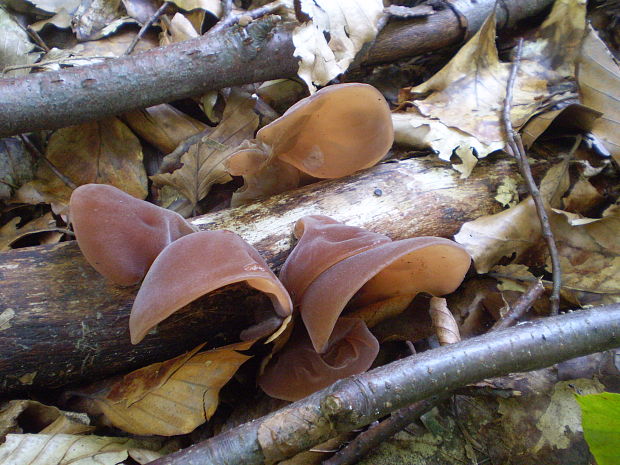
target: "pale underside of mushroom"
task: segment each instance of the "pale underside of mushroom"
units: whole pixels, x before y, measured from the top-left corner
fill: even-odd
[[[264,293],[270,298],[276,315],[282,319],[288,317],[292,312],[292,304],[288,293],[256,250],[235,234],[229,231],[200,231],[184,237],[169,245],[154,261],[143,282],[132,308],[129,325],[132,343],[136,344],[155,326],[176,311],[202,296],[227,285],[242,282]]]

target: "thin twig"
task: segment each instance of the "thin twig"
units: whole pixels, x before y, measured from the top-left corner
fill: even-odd
[[[520,136],[514,131],[510,117],[510,113],[512,102],[512,93],[520,62],[523,43],[523,39],[519,39],[516,56],[512,66],[510,76],[508,80],[503,111],[503,123],[506,131],[508,144],[518,163],[521,173],[525,180],[532,197],[540,220],[542,233],[548,247],[552,264],[553,288],[550,299],[551,309],[551,314],[556,315],[559,309],[561,282],[561,272],[559,256],[557,248],[543,200],[533,178],[523,145]]]
[[[123,55],[130,55],[133,51],[137,44],[152,25],[165,11],[169,7],[170,3],[169,1],[165,1],[160,7],[152,16],[142,27],[136,36],[135,36]]]
[[[389,418],[361,433],[346,446],[327,460],[323,461],[322,465],[344,465],[353,464],[357,462],[382,442],[397,433],[416,420],[421,416],[449,397],[452,393],[445,393],[415,403],[407,407],[401,409],[391,414]]]
[[[212,35],[222,31],[224,29],[238,23],[245,21],[253,21],[267,15],[272,14],[279,10],[283,5],[280,0],[275,1],[258,8],[247,11],[245,13],[237,15],[230,14],[227,16],[223,16],[221,20],[217,24],[207,31],[206,35]]]
[[[72,190],[78,187],[73,181],[58,170],[52,162],[47,159],[44,154],[40,152],[38,148],[29,140],[27,136],[23,134],[19,136],[22,141],[33,155],[42,160],[55,175]]]
[[[525,293],[523,293],[514,305],[509,310],[506,315],[495,323],[490,331],[506,328],[512,325],[531,308],[533,304],[544,291],[544,285],[540,279],[528,286],[528,288]]]
[[[33,29],[29,24],[27,27],[26,25],[26,31],[35,42],[36,44],[42,48],[45,52],[49,52],[51,50],[50,49],[37,32],[37,31]]]

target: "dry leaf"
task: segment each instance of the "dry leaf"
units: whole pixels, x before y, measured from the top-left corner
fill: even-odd
[[[101,183],[113,185],[142,200],[147,194],[147,181],[142,159],[142,151],[140,143],[134,134],[117,118],[110,118],[56,130],[51,136],[46,152],[47,159],[65,176],[78,185],[89,183]],[[61,214],[66,212],[72,190],[45,165],[41,164],[37,173],[37,179],[23,186],[16,194],[16,200],[27,203],[51,203],[54,213]]]
[[[11,16],[5,9],[0,7],[0,30],[2,34],[0,42],[0,74],[5,68],[16,65],[22,65],[34,63],[39,57],[40,53],[31,53],[34,48],[34,44],[30,41],[27,33]],[[14,70],[4,74],[3,77],[7,77],[28,74],[31,69],[26,68]]]
[[[481,158],[502,147],[500,143],[489,147],[479,141],[474,137],[456,128],[449,127],[438,120],[429,118],[420,114],[417,109],[411,108],[405,113],[393,113],[392,118],[394,129],[395,143],[410,146],[416,148],[430,148],[437,154],[439,158],[446,161],[450,160],[456,148],[465,149],[472,153],[476,153]]]
[[[440,345],[444,345],[456,343],[461,340],[457,323],[449,309],[445,298],[433,297],[430,300],[429,312],[431,317],[433,327],[439,341]]]
[[[64,10],[69,13],[73,13],[77,9],[80,4],[80,0],[27,0],[31,3],[40,9],[50,13],[58,13]]]
[[[258,125],[258,117],[253,111],[255,101],[248,96],[233,91],[229,98],[220,123],[211,133],[200,142],[192,146],[181,158],[183,166],[172,173],[158,174],[150,178],[158,185],[168,185],[176,189],[191,202],[194,207],[202,199],[206,196],[213,184],[227,182],[232,179],[224,168],[223,163],[242,141],[252,138]]]
[[[17,225],[22,219],[18,217],[14,218],[1,227],[0,228],[0,251],[5,251],[10,250],[13,243],[27,235],[52,231],[56,231],[58,228],[54,219],[51,213],[46,214],[33,220],[18,228]]]
[[[160,45],[164,46],[173,43],[180,42],[197,37],[200,35],[196,30],[190,20],[180,13],[176,13],[171,20],[167,20],[164,16],[161,23],[162,31],[160,35]]]
[[[132,111],[121,115],[122,120],[135,132],[142,138],[165,154],[172,152],[181,142],[191,136],[207,129],[205,124],[185,114],[168,104],[162,104],[144,109]]]
[[[566,215],[554,212],[550,212],[550,220],[558,249],[562,271],[562,284],[567,290],[571,291],[580,304],[601,305],[620,301],[620,215],[611,215],[583,224],[571,225]],[[551,267],[548,262],[546,267],[549,271]]]
[[[364,44],[374,39],[378,32],[377,25],[383,13],[383,2],[379,0],[299,0],[300,11],[310,19],[295,28],[292,35],[293,43],[295,47],[294,56],[300,58],[298,74],[306,83],[312,93],[316,90],[315,85],[324,85],[340,74],[346,71],[357,53]],[[329,37],[329,43],[325,37]]]
[[[99,39],[114,31],[119,26],[115,24],[121,19],[121,0],[92,0],[87,2],[82,2],[73,15],[72,28],[77,37],[80,42]],[[136,21],[128,17],[133,23]]]
[[[8,434],[4,444],[0,446],[0,464],[5,465],[116,465],[131,457],[140,457],[145,449],[155,453],[157,458],[172,452],[176,449],[167,445],[162,448],[162,441],[145,439],[137,440],[114,437],[84,436],[65,434]],[[137,452],[136,456],[132,453]]]
[[[12,194],[12,191],[18,189],[19,187],[33,178],[36,163],[32,156],[25,148],[22,142],[17,137],[0,139],[0,200],[9,200]]]
[[[231,345],[200,353],[196,353],[202,346],[197,347],[193,351],[165,362],[150,365],[127,375],[119,382],[112,387],[105,397],[95,398],[95,403],[113,425],[125,431],[135,434],[168,436],[189,433],[212,416],[217,407],[219,390],[227,383],[241,365],[251,357],[236,351],[249,349],[253,341]]]
[[[464,245],[473,258],[477,273],[486,273],[504,257],[512,257],[513,262],[517,262],[529,251],[538,246],[541,238],[540,224],[532,198],[528,198],[517,205],[497,214],[481,217],[471,222],[465,223],[454,237],[457,242]],[[566,192],[569,186],[568,163],[565,161],[549,169],[540,186],[541,195],[542,199],[553,207],[560,205],[562,195]]]
[[[462,47],[452,60],[429,80],[419,86],[404,90],[404,97],[413,107],[405,115],[412,113],[412,118],[419,119],[418,112],[431,121],[439,121],[450,130],[454,128],[478,140],[477,144],[458,143],[461,150],[468,150],[480,158],[503,147],[504,142],[501,114],[505,97],[505,90],[512,63],[500,63],[495,43],[495,17],[493,13],[485,22],[482,27],[466,45]],[[517,130],[534,114],[544,108],[576,95],[573,78],[574,62],[585,23],[585,0],[558,0],[549,16],[533,39],[525,42],[518,76],[515,83],[511,114],[512,124]],[[440,149],[444,159],[457,145]],[[442,136],[427,134],[426,140],[440,140]],[[429,126],[428,131],[436,128]]]
[[[91,431],[95,428],[89,425],[89,419],[87,415],[82,413],[64,412],[53,406],[48,406],[32,400],[13,400],[8,402],[0,407],[0,443],[8,433],[24,433],[23,425],[27,425],[28,429],[27,432],[34,432],[48,434],[64,433],[69,434],[77,434],[86,433]]]
[[[617,162],[620,163],[620,68],[610,52],[591,27],[590,27],[583,43],[579,65],[578,82],[583,104],[601,112],[603,116],[595,122],[592,131],[602,142]]]

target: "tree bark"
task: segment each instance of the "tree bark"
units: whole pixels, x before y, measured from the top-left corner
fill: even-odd
[[[163,458],[153,461],[149,465],[170,465],[193,464],[209,465],[236,464],[270,464],[283,460],[344,432],[352,431],[407,405],[487,378],[543,368],[575,357],[620,347],[620,303],[543,319],[487,334],[402,359],[368,372],[339,381],[327,388],[264,417],[250,422]]]
[[[74,241],[56,245],[20,249],[0,254],[0,394],[35,388],[60,386],[73,382],[100,378],[170,358],[205,341],[210,348],[238,340],[240,330],[253,323],[251,312],[246,309],[257,307],[257,293],[240,287],[212,294],[171,317],[137,346],[129,344],[128,317],[138,286],[124,288],[112,285],[95,272],[85,261]],[[281,265],[293,244],[291,233],[293,224],[305,214],[322,214],[399,239],[420,235],[453,236],[464,222],[499,211],[501,206],[493,200],[497,187],[508,178],[519,180],[514,162],[506,158],[482,162],[470,178],[463,180],[443,162],[420,158],[385,163],[343,179],[322,182],[243,207],[213,213],[191,220],[202,229],[226,229],[235,231],[256,248],[275,270]]]
[[[295,76],[298,68],[291,36],[295,24],[282,24],[273,15],[250,23],[245,29],[235,25],[220,34],[213,34],[88,66],[32,74],[21,77],[0,79],[0,137],[43,129],[53,129],[80,123],[203,93],[210,90],[268,80]],[[428,17],[393,21],[361,55],[362,64],[374,64],[429,52],[450,45],[454,45],[473,34],[495,7],[495,0],[451,0],[441,9]],[[498,29],[512,28],[520,20],[539,13],[551,4],[553,0],[521,0],[500,3],[497,9]]]

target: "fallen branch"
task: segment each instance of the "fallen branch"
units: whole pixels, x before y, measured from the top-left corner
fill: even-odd
[[[218,34],[213,34],[88,66],[38,73],[20,77],[0,79],[0,137],[43,129],[52,129],[79,123],[204,93],[211,90],[268,80],[295,76],[298,68],[291,36],[294,24],[282,24],[278,16],[268,16],[252,22],[244,28],[239,23]],[[479,0],[475,2],[463,1],[451,2],[451,7],[440,10],[427,17],[395,21],[386,26],[369,49],[361,52],[359,59],[362,64],[389,62],[401,58],[425,53],[458,43],[475,32],[495,6],[495,0]],[[525,18],[539,13],[551,4],[553,0],[522,0],[499,3],[497,10],[498,29],[509,29]]]
[[[363,374],[342,380],[327,388],[273,413],[153,462],[150,465],[213,464],[270,464],[287,458],[327,440],[335,435],[358,428],[407,405],[487,378],[543,368],[562,361],[620,346],[620,303],[548,318],[494,332],[405,358]]]
[[[236,289],[213,294],[189,309],[177,313],[160,325],[157,332],[149,335],[137,346],[130,345],[128,333],[128,315],[138,287],[122,288],[109,284],[85,262],[74,242],[56,245],[20,249],[0,254],[0,391],[4,393],[36,387],[58,386],[86,379],[91,380],[170,358],[205,341],[211,347],[237,341],[240,331],[252,323],[249,308],[256,306],[256,294]],[[281,265],[292,245],[292,226],[301,217],[308,214],[326,214],[348,224],[361,226],[397,239],[421,235],[437,235],[449,237],[456,233],[464,222],[502,210],[500,204],[493,200],[497,187],[508,179],[519,182],[514,161],[504,158],[483,162],[467,180],[460,180],[458,172],[447,168],[445,163],[426,159],[414,159],[385,163],[347,178],[319,183],[243,207],[218,212],[194,219],[193,223],[203,229],[228,229],[236,232],[257,248],[275,270]]]

